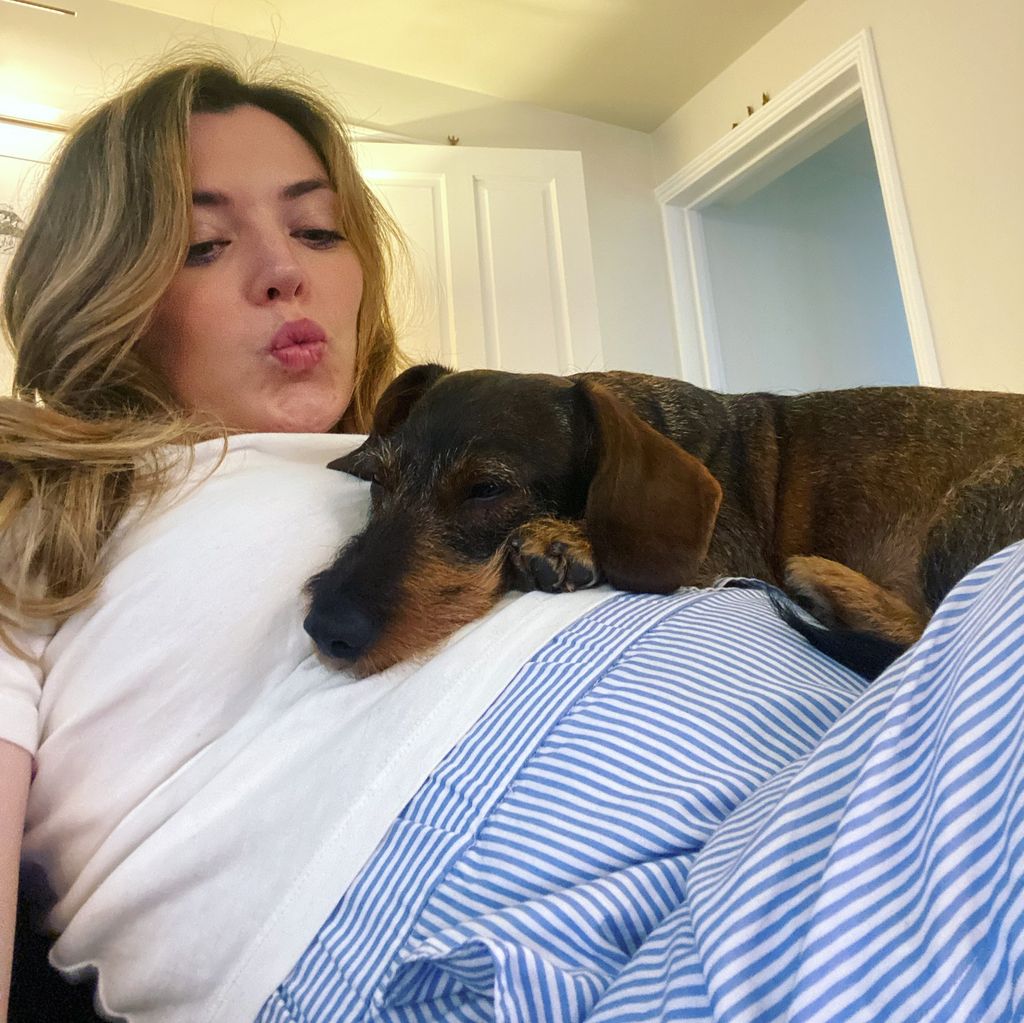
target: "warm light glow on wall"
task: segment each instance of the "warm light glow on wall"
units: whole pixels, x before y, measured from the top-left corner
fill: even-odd
[[[12,121],[40,127],[50,127],[57,132],[67,125],[68,119],[66,112],[53,106],[24,98],[45,92],[45,82],[26,72],[24,68],[16,69],[12,67],[7,68],[0,66],[0,121]]]
[[[3,105],[7,97],[0,96],[0,155],[23,160],[48,162],[63,135],[63,131],[57,126],[41,124],[33,118],[8,119],[3,112],[11,107]]]

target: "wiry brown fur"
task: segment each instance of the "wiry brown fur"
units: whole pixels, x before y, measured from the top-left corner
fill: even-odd
[[[497,555],[485,562],[457,564],[445,559],[444,552],[426,542],[419,542],[416,562],[402,583],[401,598],[396,602],[394,614],[376,641],[353,665],[354,674],[365,676],[384,669],[398,662],[421,655],[460,628],[485,614],[504,591],[502,584],[503,555]]]
[[[883,636],[897,643],[908,645],[919,637],[929,617],[927,610],[914,608],[894,590],[875,583],[863,575],[834,560],[811,556],[794,556],[787,561],[785,576],[785,588],[795,596],[803,598],[823,622]]]
[[[487,609],[505,588],[567,590],[606,579],[620,589],[663,593],[728,575],[752,576],[789,588],[827,622],[907,643],[918,635],[938,600],[968,568],[1024,532],[1024,396],[921,388],[870,388],[800,395],[720,394],[674,380],[629,373],[587,373],[568,378],[481,371],[453,374],[439,366],[419,366],[404,373],[382,397],[367,444],[334,466],[375,481],[370,524],[311,585],[312,605],[307,627],[324,651],[376,668],[413,654]],[[446,586],[443,580],[482,565],[503,567],[496,584]]]

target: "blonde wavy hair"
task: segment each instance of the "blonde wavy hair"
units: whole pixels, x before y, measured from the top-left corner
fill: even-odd
[[[135,345],[147,333],[156,307],[185,258],[190,238],[189,120],[193,113],[224,112],[245,104],[262,108],[291,126],[314,149],[339,197],[341,230],[353,246],[363,271],[363,294],[358,318],[354,396],[337,430],[366,431],[377,396],[395,374],[398,363],[394,327],[387,299],[395,258],[404,251],[397,229],[356,169],[346,128],[331,106],[305,86],[276,73],[273,78],[240,69],[227,57],[203,55],[169,61],[87,115],[68,135],[53,164],[4,282],[1,324],[16,361],[13,397],[0,399],[0,636],[12,647],[10,627],[42,620],[55,625],[87,604],[101,585],[103,546],[127,510],[165,493],[173,461],[159,454],[173,449],[190,458],[193,444],[211,431],[182,409],[157,371],[140,358]]]

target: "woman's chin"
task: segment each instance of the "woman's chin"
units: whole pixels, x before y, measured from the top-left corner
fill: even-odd
[[[290,394],[276,403],[272,402],[262,408],[250,410],[250,415],[240,418],[247,423],[247,432],[298,433],[323,433],[331,431],[343,416],[351,399],[351,392],[349,388],[340,401],[338,397],[338,389],[331,387],[324,393]]]

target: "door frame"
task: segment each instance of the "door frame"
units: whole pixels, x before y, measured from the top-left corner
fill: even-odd
[[[737,199],[756,191],[844,133],[866,115],[919,383],[941,387],[941,376],[915,251],[871,34],[865,29],[738,125],[730,133],[661,184],[654,192],[660,205],[669,266],[678,348],[683,377],[717,390],[725,389],[725,378],[701,210],[726,197]]]

